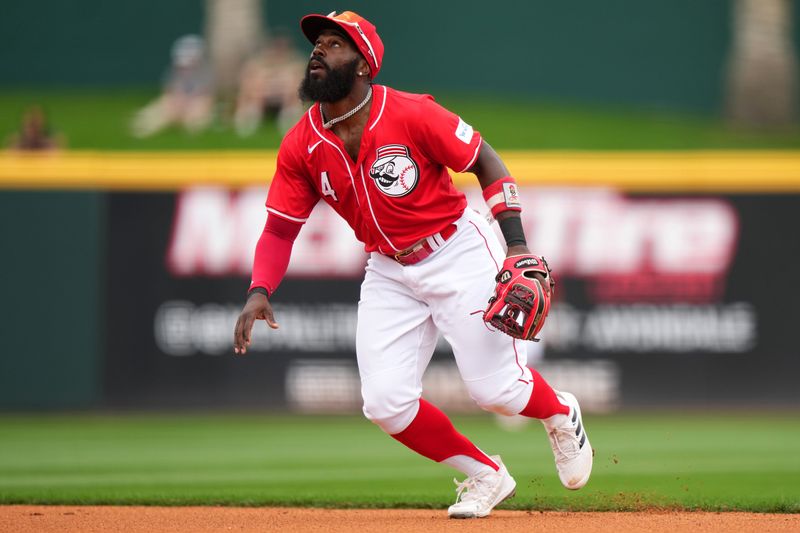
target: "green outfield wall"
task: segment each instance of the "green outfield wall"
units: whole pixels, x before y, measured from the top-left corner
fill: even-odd
[[[101,366],[100,347],[104,337],[99,303],[104,290],[103,267],[103,195],[95,192],[55,192],[1,191],[0,197],[0,328],[0,409],[41,408],[84,408],[96,404],[101,384],[99,380]]]
[[[731,1],[725,0],[628,0],[560,2],[499,0],[494,2],[472,0],[432,2],[409,0],[399,3],[353,0],[342,6],[313,0],[264,1],[264,11],[270,27],[288,29],[302,49],[308,49],[298,30],[298,18],[309,12],[327,13],[334,7],[359,11],[375,22],[387,46],[380,81],[408,90],[480,92],[530,95],[540,99],[610,103],[627,103],[713,112],[720,110],[727,50],[730,40]],[[0,27],[0,84],[96,85],[158,84],[168,64],[170,45],[179,35],[203,32],[205,21],[202,0],[107,2],[100,0],[11,0],[3,3]]]

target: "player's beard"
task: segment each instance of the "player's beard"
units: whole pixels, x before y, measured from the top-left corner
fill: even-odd
[[[336,69],[329,68],[320,58],[316,57],[315,59],[321,63],[326,71],[326,75],[319,79],[312,79],[310,75],[310,71],[307,67],[305,76],[299,88],[299,95],[302,101],[327,102],[335,102],[341,100],[350,94],[356,79],[356,70],[359,62],[358,58]]]

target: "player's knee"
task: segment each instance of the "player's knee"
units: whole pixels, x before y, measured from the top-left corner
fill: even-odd
[[[379,426],[383,431],[389,434],[395,434],[404,430],[411,422],[416,414],[419,396],[409,394],[401,394],[389,387],[381,386],[370,386],[364,382],[362,386],[363,404],[363,412],[367,419]]]
[[[475,399],[480,408],[486,411],[507,416],[511,416],[517,413],[507,403],[503,403],[502,399]]]
[[[517,414],[525,407],[529,398],[530,394],[527,390],[529,384],[515,379],[514,383],[509,383],[506,387],[498,386],[489,386],[481,381],[473,382],[468,385],[469,393],[471,397],[478,405],[481,409],[498,414],[509,416]]]

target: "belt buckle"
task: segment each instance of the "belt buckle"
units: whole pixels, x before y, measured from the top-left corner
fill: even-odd
[[[401,259],[406,257],[414,253],[415,249],[413,247],[402,251],[398,252],[393,256],[394,258],[397,262],[401,262]]]
[[[422,247],[422,243],[419,242],[404,250],[397,252],[393,257],[397,262],[402,263],[402,259],[411,255],[415,253]]]

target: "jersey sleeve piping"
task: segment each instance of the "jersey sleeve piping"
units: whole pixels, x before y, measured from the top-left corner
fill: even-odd
[[[300,218],[291,216],[270,207],[265,208],[268,212],[280,217],[289,221],[300,223],[305,223],[309,218]]]
[[[461,173],[466,172],[470,168],[471,168],[477,159],[481,149],[483,143],[482,138],[479,138],[479,142],[478,142],[474,153],[472,157],[466,166],[461,170],[457,172]]]

